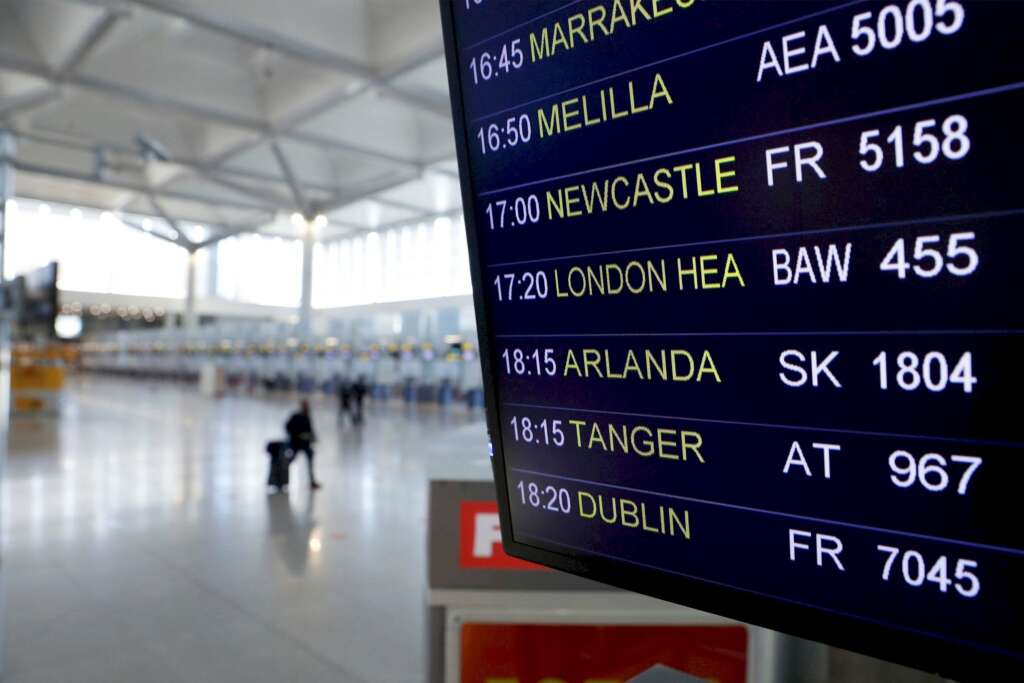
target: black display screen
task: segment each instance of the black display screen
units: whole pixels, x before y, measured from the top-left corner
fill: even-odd
[[[1024,652],[1024,538],[1013,502],[1024,478],[1022,401],[1024,312],[1016,279],[1024,203],[1019,169],[1024,117],[1024,3],[905,0],[890,2],[718,2],[694,0],[441,0],[499,499],[507,552],[637,591],[925,668],[963,676],[1022,668]]]

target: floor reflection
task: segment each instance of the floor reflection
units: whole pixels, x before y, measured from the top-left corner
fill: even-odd
[[[318,436],[315,467],[324,488],[311,496],[304,457],[294,464],[288,493],[268,495],[266,442],[279,437],[296,400],[292,397],[232,396],[216,400],[199,397],[193,386],[84,377],[70,381],[62,417],[25,423],[12,435],[3,493],[4,572],[8,590],[6,683],[47,680],[118,681],[322,681],[409,682],[423,679],[426,498],[428,477],[487,478],[490,474],[483,417],[454,410],[447,414],[415,407],[369,405],[363,425],[338,420],[334,397],[314,400],[313,417]]]
[[[310,492],[304,496],[304,501],[301,505],[301,511],[297,511],[290,495],[290,490],[280,493],[270,493],[266,496],[268,528],[270,541],[279,553],[292,575],[299,576],[306,574],[310,561],[311,555],[319,555],[322,549],[322,535],[314,518],[317,496],[316,492]]]

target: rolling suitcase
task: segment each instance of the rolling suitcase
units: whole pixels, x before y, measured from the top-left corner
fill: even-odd
[[[289,479],[289,469],[290,461],[288,443],[280,441],[273,441],[268,443],[266,449],[269,456],[269,471],[267,485],[274,487],[280,492],[288,485]]]

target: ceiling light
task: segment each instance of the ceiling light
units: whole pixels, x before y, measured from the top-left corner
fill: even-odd
[[[322,214],[318,214],[314,220],[314,227],[319,230],[325,228],[328,224],[328,220],[326,216]]]
[[[291,215],[291,222],[296,228],[300,228],[304,227],[306,222],[304,216],[300,213],[296,212]]]

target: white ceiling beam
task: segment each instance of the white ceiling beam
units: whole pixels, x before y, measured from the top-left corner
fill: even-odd
[[[287,181],[277,175],[247,169],[233,168],[212,168],[204,164],[189,161],[185,163],[175,160],[175,162],[205,176],[212,181],[220,182],[227,178],[236,178],[246,180],[287,186]],[[326,192],[330,192],[338,190],[335,186],[322,183],[302,180],[303,187]],[[289,204],[289,199],[274,192],[274,197],[283,207]],[[248,189],[265,197],[267,196],[267,189],[250,187]]]
[[[156,238],[169,242],[185,249],[190,250],[194,248],[192,244],[181,237],[180,233],[178,233],[179,237],[176,239],[160,233],[151,231],[129,219],[122,217],[117,218],[122,224]]]
[[[272,202],[282,210],[290,211],[295,208],[289,199],[266,187],[257,187],[234,181],[238,179],[288,186],[288,182],[280,176],[246,169],[221,167],[216,169],[207,163],[173,157],[167,163],[183,167],[211,182],[243,195]],[[20,140],[27,140],[41,145],[92,153],[101,148],[121,154],[139,156],[139,148],[112,142],[87,139],[55,131],[51,134],[7,128]],[[428,207],[384,197],[376,196],[369,199],[384,206],[416,213],[424,212]],[[343,191],[335,185],[301,180],[302,187],[329,193],[340,198],[345,196]]]
[[[65,195],[48,195],[19,189],[16,195],[17,197],[45,203],[61,204],[100,212],[125,213],[123,208],[107,206],[75,200],[69,201]],[[216,223],[212,223],[204,218],[198,218],[184,215],[180,215],[180,220],[223,230],[229,227]],[[126,211],[131,214],[142,214],[146,212],[132,211]]]
[[[283,175],[292,193],[297,209],[308,218],[312,212],[307,204],[303,191],[298,181],[291,165],[277,140],[273,139],[270,143],[271,149]]]
[[[288,134],[313,119],[337,107],[362,95],[371,89],[372,84],[367,82],[360,85],[348,84],[329,93],[315,102],[286,117],[275,126],[280,134]],[[377,78],[377,83],[386,83],[420,67],[426,62],[443,55],[443,45],[432,45],[425,49],[407,56],[403,61],[389,68]],[[219,166],[242,154],[255,148],[266,141],[266,137],[261,135],[251,140],[241,142],[222,152],[209,162],[211,166]],[[421,166],[417,161],[408,165]]]
[[[0,163],[9,163],[20,172],[36,175],[41,175],[119,189],[139,194],[144,196],[151,192],[161,198],[207,205],[219,208],[229,207],[245,210],[276,211],[277,207],[265,203],[241,202],[233,199],[217,198],[178,191],[154,188],[139,184],[102,178],[94,174],[63,168],[47,166],[23,161],[9,157],[0,157]]]
[[[267,128],[266,124],[258,119],[225,111],[147,91],[125,84],[75,73],[70,73],[62,76],[42,63],[26,60],[13,54],[0,54],[0,69],[13,71],[46,80],[53,84],[63,83],[109,96],[118,97],[167,111],[213,121],[241,129],[262,131]]]
[[[183,115],[235,128],[260,132],[269,129],[268,124],[261,119],[244,114],[213,107],[146,90],[127,84],[79,74],[70,74],[65,81],[70,85],[109,96],[123,99],[159,110]],[[0,69],[4,66],[4,59],[0,57]]]
[[[351,204],[362,200],[371,198],[375,195],[420,178],[421,174],[409,174],[379,182],[361,190],[339,194],[317,207],[320,212],[327,214]]]
[[[270,202],[283,211],[292,211],[295,207],[288,199],[267,188],[253,186],[233,181],[238,178],[287,186],[287,181],[276,175],[235,168],[214,168],[196,161],[171,158],[167,163],[181,166],[211,182],[243,195]],[[117,153],[136,156],[140,151],[135,147],[104,141],[86,140],[79,137],[57,132],[46,134],[35,131],[25,131],[9,129],[17,138],[48,146],[85,152],[92,152],[101,147]],[[336,186],[302,181],[302,186],[334,194],[335,198],[328,203],[338,208],[337,202],[353,203],[362,199],[368,199],[384,206],[419,214],[425,211],[426,207],[392,199],[372,195],[417,178],[411,175],[397,180],[390,180],[385,184],[375,186],[361,196],[357,194],[346,194]],[[348,223],[349,227],[364,229],[366,227]]]
[[[383,95],[450,119],[448,100],[443,94],[394,86],[391,81],[443,55],[443,47],[438,41],[392,67],[377,69],[332,51],[314,46],[232,16],[218,15],[205,6],[195,7],[173,0],[67,0],[107,10],[90,28],[57,70],[5,55],[0,56],[0,66],[34,76],[142,104],[157,110],[180,114],[254,133],[253,138],[233,147],[209,161],[177,160],[173,162],[217,185],[265,203],[269,200],[281,208],[288,201],[279,194],[233,180],[240,178],[286,186],[291,190],[307,188],[336,194],[331,205],[342,206],[419,177],[432,161],[423,162],[296,129],[317,116],[375,89]],[[74,73],[76,67],[82,63],[117,23],[119,17],[131,15],[130,4],[176,18],[218,33],[359,79],[363,83],[349,83],[314,104],[276,124],[243,114],[210,107],[128,85]],[[366,158],[407,169],[410,176],[367,193],[363,192],[348,194],[331,185],[301,181],[292,170],[291,179],[236,168],[224,169],[219,166],[238,155],[277,138]],[[184,193],[169,193],[182,200],[225,205],[241,203],[217,199],[184,197]],[[408,204],[380,198],[378,203],[404,210],[423,210]],[[163,190],[181,175],[150,188],[165,196],[171,196]]]
[[[121,17],[122,13],[115,10],[108,10],[102,14],[98,20],[91,25],[59,67],[52,74],[51,84],[43,90],[26,95],[6,103],[0,103],[0,118],[41,108],[63,97],[62,84],[99,45]]]
[[[342,153],[364,157],[371,160],[411,169],[420,170],[424,165],[419,161],[364,147],[332,138],[295,131],[289,127],[280,127],[275,130],[257,131],[258,135],[250,140],[243,141],[221,152],[203,165],[213,170],[233,159],[266,143],[271,137],[276,136],[322,149],[327,148]]]
[[[374,71],[364,64],[338,53],[295,40],[285,35],[248,22],[238,14],[230,16],[217,14],[206,8],[189,7],[172,0],[130,0],[133,4],[164,15],[184,20],[196,26],[231,37],[243,42],[360,78],[373,78]]]
[[[146,195],[150,205],[154,211],[178,237],[178,240],[182,241],[190,250],[194,247],[191,242],[185,234],[178,222],[172,218],[160,203],[154,193],[150,192]]]
[[[55,75],[59,79],[77,70],[80,65],[92,54],[115,26],[124,13],[117,10],[111,9],[104,12],[89,28],[62,63],[57,69]]]
[[[292,210],[292,205],[287,199],[268,189],[254,187],[223,177],[220,170],[214,171],[204,168],[181,164],[174,160],[174,164],[185,167],[201,176],[210,182],[237,193],[263,200],[271,201],[283,210]],[[269,177],[272,181],[280,183],[281,179],[274,177]]]
[[[166,163],[183,167],[196,174],[233,191],[260,199],[271,200],[282,208],[290,210],[292,206],[289,200],[276,192],[263,187],[257,187],[235,182],[229,178],[277,184],[287,186],[287,182],[279,176],[247,169],[233,168],[214,168],[209,164],[190,159],[171,157]],[[98,149],[134,157],[141,157],[139,147],[106,140],[87,138],[80,135],[42,128],[30,131],[5,127],[19,139],[46,146],[62,149],[93,153]],[[303,186],[326,192],[338,192],[337,186],[303,180]]]
[[[451,178],[455,180],[460,180],[460,177],[458,173],[447,169],[441,168],[433,167],[428,169],[427,168],[428,172],[444,176]]]
[[[36,130],[30,131],[11,128],[5,128],[19,139],[43,145],[66,149],[92,153],[100,147],[111,149],[112,151],[138,153],[137,149],[124,146],[119,146],[105,142],[87,141],[78,136],[56,131],[44,133]]]
[[[311,120],[361,96],[368,92],[376,85],[384,85],[420,67],[425,63],[442,57],[444,53],[442,44],[438,43],[406,56],[400,63],[386,69],[373,81],[366,81],[360,84],[351,83],[330,92],[313,103],[286,117],[276,126],[279,131],[288,132],[305,124]]]
[[[411,91],[391,85],[381,77],[380,72],[363,63],[333,51],[296,40],[288,36],[245,21],[237,16],[218,15],[207,8],[188,7],[174,0],[130,0],[131,3],[157,13],[183,20],[193,25],[231,37],[242,42],[372,83],[392,97],[409,105],[444,118],[451,117],[450,108],[446,96]],[[111,8],[115,10],[123,9],[126,3],[121,0],[69,0],[76,3]]]
[[[275,184],[287,187],[288,181],[279,175],[235,167],[215,167],[210,163],[176,157],[171,157],[166,163],[180,166],[212,182],[239,193],[256,198],[273,201],[281,210],[290,210],[294,208],[288,199],[269,189],[236,182],[233,179]],[[139,148],[113,142],[88,139],[58,131],[24,131],[19,129],[7,128],[19,139],[43,145],[92,153],[99,148],[126,155],[139,156]],[[383,197],[373,197],[373,201],[385,206],[418,213],[425,211],[427,207]],[[342,196],[345,192],[335,185],[301,179],[301,187]],[[436,173],[438,169],[427,169]]]
[[[336,151],[369,158],[396,166],[400,166],[419,170],[422,166],[421,162],[404,157],[373,149],[367,148],[333,138],[294,130],[289,132],[279,132],[275,134],[279,137],[302,143],[314,147],[332,149]]]
[[[275,126],[279,134],[291,134],[295,129],[316,117],[362,95],[372,87],[372,83],[366,82],[360,85],[349,84],[328,94],[310,105],[286,117]],[[443,45],[436,44],[409,55],[399,63],[390,67],[377,77],[375,83],[386,83],[416,69],[433,59],[443,56]],[[256,148],[267,141],[271,135],[264,133],[260,133],[250,140],[246,140],[232,146],[201,165],[211,171],[219,168],[233,159]],[[403,165],[419,174],[423,169],[423,164],[412,160],[396,160],[389,160],[397,165]],[[339,194],[335,188],[317,187],[321,189]],[[354,154],[359,154],[362,150],[351,150]],[[308,182],[303,183],[309,187],[316,187]],[[104,0],[93,0],[100,3]]]
[[[386,97],[408,105],[414,106],[445,120],[450,120],[452,115],[449,102],[446,96],[424,93],[414,93],[410,91],[396,88],[386,84],[377,84],[373,87],[379,88],[382,94]]]
[[[239,129],[251,131],[261,135],[261,140],[275,135],[322,149],[330,149],[340,152],[361,155],[395,165],[420,168],[419,162],[378,150],[371,149],[332,138],[305,132],[277,132],[265,121],[243,114],[226,111],[148,91],[129,85],[85,75],[72,73],[59,80],[56,74],[45,65],[27,61],[12,55],[0,54],[0,69],[10,70],[48,80],[52,83],[63,82],[73,86],[148,106],[158,110],[181,114]]]
[[[62,97],[62,92],[59,87],[49,85],[39,90],[34,91],[18,96],[0,101],[0,118],[8,117],[13,115],[42,107]]]
[[[131,0],[132,3],[158,13],[184,20],[194,25],[229,36],[243,42],[373,83],[390,96],[409,105],[446,118],[450,116],[450,109],[445,96],[420,93],[396,87],[382,80],[378,71],[363,63],[340,54],[297,40],[285,35],[245,21],[237,16],[223,16],[204,8],[200,9],[186,6],[173,0]]]
[[[115,11],[124,12],[128,12],[128,4],[127,0],[71,0],[74,4],[83,5],[106,9],[110,9]]]

